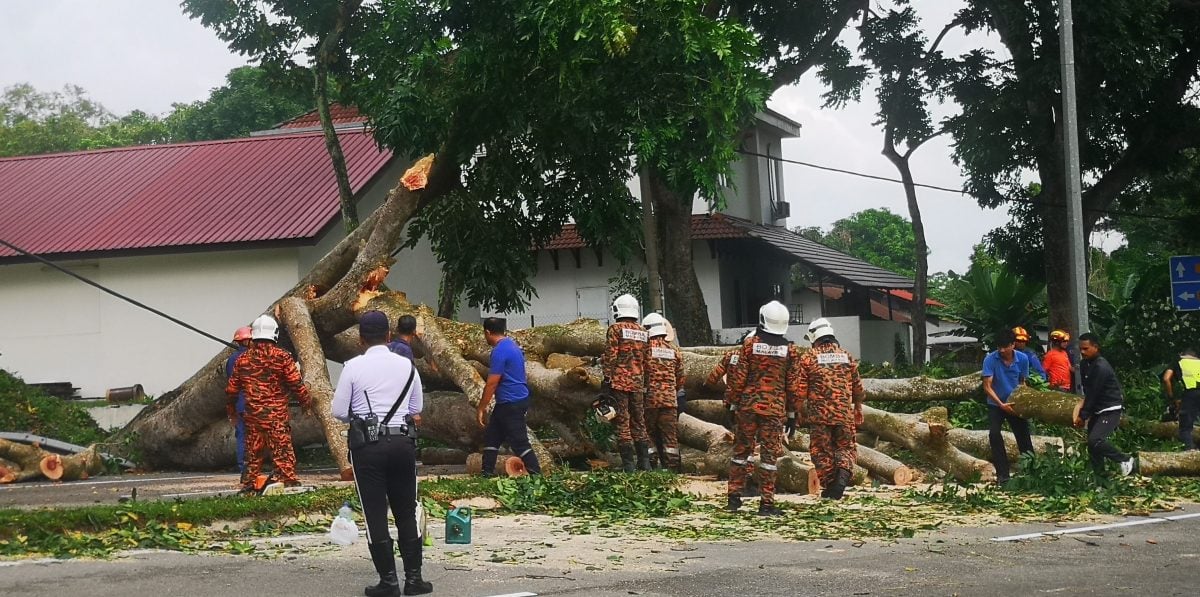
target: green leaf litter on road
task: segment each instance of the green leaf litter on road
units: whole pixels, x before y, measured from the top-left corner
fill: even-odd
[[[1094,488],[1078,488],[1072,493],[1039,492],[1037,477],[1003,490],[992,486],[949,483],[905,490],[857,488],[843,501],[782,502],[785,516],[766,519],[755,515],[753,499],[738,513],[725,513],[720,492],[703,495],[682,490],[686,478],[660,472],[632,474],[600,473],[560,473],[544,477],[501,478],[451,477],[423,481],[420,485],[424,507],[433,521],[443,518],[453,499],[488,496],[500,503],[498,510],[476,512],[476,518],[537,513],[562,518],[567,533],[697,541],[779,539],[802,541],[822,539],[895,540],[952,526],[1083,519],[1102,514],[1140,514],[1172,508],[1175,503],[1200,496],[1200,483],[1193,480],[1123,479]],[[66,509],[0,510],[0,557],[109,557],[122,550],[148,548],[181,551],[215,551],[271,557],[270,550],[258,547],[254,539],[324,532],[338,507],[346,500],[358,508],[353,487],[327,487],[307,494],[261,497],[222,497],[170,502],[144,502]],[[1054,463],[1041,465],[1048,476],[1054,474]],[[710,490],[724,485],[710,483]]]

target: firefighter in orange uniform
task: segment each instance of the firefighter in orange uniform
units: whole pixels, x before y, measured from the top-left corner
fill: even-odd
[[[799,395],[810,434],[810,453],[823,487],[822,497],[842,499],[845,488],[849,485],[856,460],[855,430],[862,420],[862,404],[865,394],[856,360],[839,345],[829,322],[823,318],[811,322],[806,337],[813,347],[801,357],[798,369],[800,373]]]
[[[656,449],[659,467],[678,473],[682,472],[677,435],[677,421],[679,414],[679,406],[684,396],[684,380],[682,354],[667,339],[668,335],[667,320],[657,313],[650,313],[643,320],[643,324],[648,331],[650,352],[647,369],[647,387],[644,414],[648,435]]]
[[[761,496],[758,514],[762,516],[778,516],[784,513],[774,505],[776,459],[784,453],[784,436],[795,431],[799,384],[798,363],[800,356],[795,346],[785,338],[790,316],[788,309],[776,300],[761,307],[758,329],[743,342],[737,365],[726,374],[735,418],[735,441],[728,485],[728,511],[738,511],[742,502],[742,491],[750,471],[749,460],[757,444],[761,445],[758,478]]]
[[[649,470],[649,442],[644,419],[644,397],[646,377],[646,367],[649,357],[649,338],[647,332],[638,322],[640,307],[637,300],[631,295],[625,294],[617,298],[611,306],[615,322],[608,327],[606,348],[602,356],[602,369],[603,373],[602,390],[611,394],[616,411],[615,424],[623,471],[633,472],[636,464],[637,470]]]
[[[241,476],[242,493],[254,493],[256,481],[262,467],[263,449],[271,449],[277,480],[288,487],[301,485],[295,473],[295,458],[290,433],[288,402],[290,395],[295,395],[305,410],[311,408],[311,400],[296,363],[288,352],[277,346],[279,326],[270,315],[262,315],[252,323],[252,346],[237,360],[226,388],[229,408],[232,408],[240,392],[245,394],[245,411],[246,439],[245,466]]]

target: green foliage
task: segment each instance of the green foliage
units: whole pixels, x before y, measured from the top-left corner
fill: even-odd
[[[170,136],[160,120],[139,111],[118,118],[98,103],[90,99],[82,88],[67,85],[61,92],[40,92],[27,83],[6,87],[0,99],[0,157],[74,151],[163,142]]]
[[[439,160],[453,160],[461,170],[461,187],[420,213],[409,229],[410,246],[426,235],[447,272],[463,284],[468,303],[502,311],[521,310],[534,290],[528,281],[537,268],[533,248],[546,244],[570,218],[591,245],[605,247],[624,263],[639,249],[639,209],[624,183],[633,172],[633,156],[661,171],[674,187],[714,196],[718,175],[727,174],[736,148],[736,135],[765,99],[764,80],[750,65],[758,57],[752,36],[740,25],[703,16],[696,2],[675,0],[545,2],[537,0],[515,0],[510,2],[425,4],[390,1],[369,4],[359,10],[348,37],[351,48],[347,91],[371,120],[378,142],[404,156],[438,153]]]
[[[312,92],[270,75],[264,68],[245,66],[233,69],[226,76],[226,84],[211,90],[207,99],[187,104],[174,104],[172,113],[163,120],[171,138],[176,141],[194,141],[224,139],[243,137],[254,131],[265,130],[313,108]]]
[[[949,281],[942,296],[946,306],[935,311],[938,316],[959,323],[963,326],[962,334],[976,337],[989,346],[998,331],[1020,325],[1032,329],[1044,321],[1045,313],[1044,287],[1016,276],[1005,267],[989,268],[973,266],[966,275]]]
[[[319,513],[330,518],[345,501],[358,502],[352,490],[345,488],[330,488],[302,494],[254,497],[222,497],[172,502],[136,502],[113,506],[93,506],[69,509],[0,509],[0,556],[44,554],[60,557],[107,557],[119,550],[139,548],[182,550],[208,549],[216,535],[199,527],[219,521],[254,519],[261,523],[251,527],[250,533],[312,532],[326,528],[329,519],[307,524],[306,513]],[[235,553],[254,551],[248,543],[238,542],[228,547]],[[299,526],[282,527],[276,519],[301,517]]]
[[[106,435],[84,409],[76,405],[45,394],[39,390],[26,385],[20,378],[0,369],[0,430],[23,431],[84,446],[103,441]]]
[[[495,497],[508,512],[524,512],[593,519],[614,520],[669,516],[692,509],[692,498],[678,490],[679,477],[669,473],[657,472],[630,474],[606,472],[568,473],[537,476],[486,478],[482,477],[448,478],[424,482],[420,486],[423,495],[443,504],[459,498],[482,496]]]
[[[593,410],[590,409],[584,420],[584,426],[589,438],[595,445],[597,449],[602,452],[606,452],[614,449],[616,442],[616,431],[613,425],[607,421],[602,420]]]
[[[858,212],[833,223],[828,232],[822,232],[818,227],[798,228],[794,232],[882,268],[908,276],[913,276],[916,268],[916,259],[913,249],[915,242],[911,223],[904,217],[893,213],[886,208],[873,208]]]
[[[1027,275],[1035,270],[1061,272],[1068,239],[1062,213],[1065,192],[1061,119],[1037,116],[1053,114],[1061,107],[1057,4],[1049,2],[988,2],[969,0],[955,18],[967,32],[996,33],[1007,51],[1002,54],[978,48],[959,55],[950,94],[962,110],[946,122],[954,138],[954,156],[967,176],[966,189],[988,207],[1008,202],[1015,222],[994,232],[991,241],[1016,270]],[[1075,68],[1085,227],[1102,219],[1115,197],[1135,181],[1174,169],[1183,149],[1194,146],[1200,135],[1200,115],[1188,82],[1196,76],[1195,54],[1200,44],[1200,13],[1193,4],[1161,0],[1132,4],[1123,0],[1098,0],[1074,6]],[[1066,280],[1055,274],[1046,280],[1060,289]],[[1040,185],[1028,186],[1028,173],[1038,173]]]

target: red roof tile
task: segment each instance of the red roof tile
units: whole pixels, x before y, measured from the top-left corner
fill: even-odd
[[[339,214],[338,190],[320,132],[195,143],[151,146],[0,159],[0,238],[34,253],[44,255],[266,241],[312,239]],[[391,158],[390,152],[380,152],[369,132],[345,132],[340,135],[353,189],[358,192],[384,168]],[[17,254],[0,246],[0,259]]]
[[[891,295],[906,301],[912,302],[914,298],[913,292],[897,289],[887,290]],[[931,298],[926,298],[926,306],[944,307],[945,305],[936,300]]]
[[[730,223],[727,218],[720,214],[693,214],[691,220],[692,239],[699,240],[734,238],[740,238],[748,235],[744,230]],[[584,248],[586,244],[574,224],[566,224],[559,235],[549,241],[542,249],[549,250]]]
[[[330,105],[330,114],[332,122],[335,126],[342,124],[363,123],[367,122],[367,117],[361,114],[356,107],[334,103]],[[298,117],[275,126],[276,129],[308,128],[321,126],[319,115],[315,109]]]

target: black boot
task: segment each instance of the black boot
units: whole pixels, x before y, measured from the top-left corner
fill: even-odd
[[[635,447],[637,459],[636,462],[637,470],[642,471],[646,471],[651,470],[649,462],[650,460],[649,445],[645,442],[635,442]]]
[[[728,494],[728,500],[727,505],[725,509],[729,512],[737,512],[740,508],[742,504],[742,499],[741,495],[737,494]]]
[[[760,516],[771,517],[780,516],[784,515],[784,512],[772,503],[770,504],[764,502],[760,504],[757,514]]]
[[[851,471],[844,469],[837,469],[835,479],[829,489],[829,498],[838,500],[843,499],[844,491],[851,481],[852,475]]]
[[[631,473],[635,471],[634,446],[631,444],[619,444],[619,452],[622,464],[622,470],[627,473]]]
[[[381,579],[377,585],[366,587],[363,593],[368,597],[398,597],[401,592],[396,570],[393,548],[394,542],[389,539],[384,541],[369,543],[368,548],[375,568]]]
[[[492,450],[486,449],[482,452],[481,469],[481,474],[485,477],[494,477],[496,473],[496,465],[498,457],[498,450]]]
[[[434,590],[431,583],[423,580],[421,576],[422,558],[422,543],[420,538],[415,538],[402,541],[401,546],[401,555],[405,578],[403,590],[403,595],[418,595],[430,593]]]

